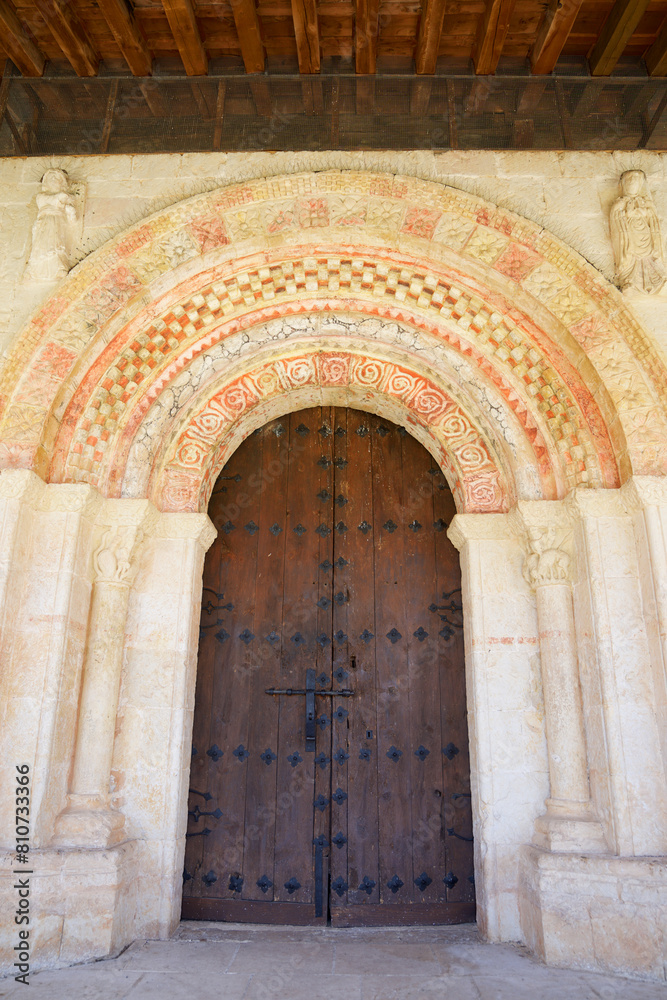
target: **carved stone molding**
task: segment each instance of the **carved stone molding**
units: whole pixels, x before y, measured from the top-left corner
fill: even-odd
[[[624,487],[620,489],[608,490],[593,490],[577,489],[572,491],[564,502],[566,508],[572,520],[578,520],[585,517],[622,517],[628,515],[628,495]]]
[[[508,540],[517,537],[517,532],[510,514],[490,513],[474,513],[472,514],[457,514],[453,519],[447,532],[448,538],[460,552],[468,541]]]
[[[622,486],[620,492],[628,510],[641,509],[647,506],[667,506],[667,477],[635,476]]]
[[[45,485],[36,473],[28,470],[18,469],[5,469],[0,472],[0,500],[13,500],[20,499],[27,503],[34,504],[37,498],[41,493]]]
[[[81,512],[85,517],[93,518],[97,515],[104,501],[98,492],[87,484],[47,484],[35,473],[28,470],[10,469],[0,472],[0,499],[14,500],[19,499],[34,510],[49,513],[55,512],[72,513]]]
[[[217,536],[217,531],[207,514],[201,513],[162,513],[158,519],[152,532],[153,537],[164,539],[195,539],[206,552]]]

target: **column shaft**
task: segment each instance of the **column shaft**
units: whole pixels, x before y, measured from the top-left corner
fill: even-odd
[[[583,711],[575,636],[571,589],[568,582],[537,585],[536,596],[540,641],[541,667],[547,737],[550,784],[550,811],[580,812],[581,805],[588,804],[589,792],[586,745],[583,721]]]
[[[95,585],[91,605],[90,628],[85,661],[71,790],[73,796],[93,796],[103,803],[108,803],[109,784],[120,683],[124,636],[129,594],[128,585],[99,580]]]

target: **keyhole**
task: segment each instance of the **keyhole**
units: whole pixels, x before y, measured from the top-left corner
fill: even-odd
[[[354,670],[356,669],[356,656],[352,655],[350,659],[350,668]]]

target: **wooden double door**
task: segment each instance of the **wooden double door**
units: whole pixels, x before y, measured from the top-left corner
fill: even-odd
[[[184,918],[310,924],[330,919],[334,925],[453,923],[474,919],[474,882],[459,560],[445,532],[454,512],[453,497],[429,453],[403,429],[375,416],[350,409],[314,408],[279,418],[251,435],[235,452],[216,483],[208,510],[219,532],[205,564],[184,881]]]

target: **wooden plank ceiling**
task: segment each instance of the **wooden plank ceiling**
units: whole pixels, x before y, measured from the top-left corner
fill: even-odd
[[[245,69],[247,73],[300,71],[305,74],[355,70],[359,74],[391,72],[466,72],[471,63],[478,75],[494,74],[499,66],[508,71],[530,67],[535,75],[587,63],[592,76],[606,76],[625,67],[654,76],[667,76],[667,0],[469,0],[130,0],[0,0],[0,54],[9,57],[24,76],[41,76],[45,70],[95,77],[100,71],[148,76],[154,71],[204,76],[214,61],[217,70]]]

